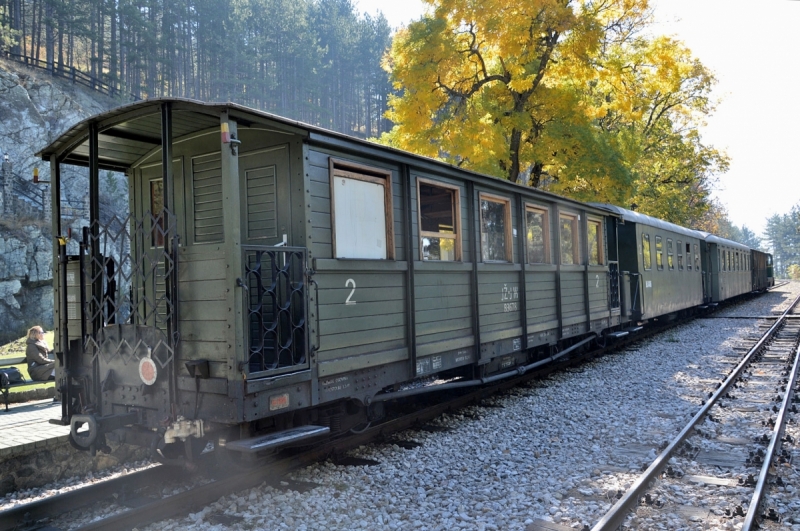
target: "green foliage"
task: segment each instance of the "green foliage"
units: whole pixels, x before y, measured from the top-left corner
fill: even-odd
[[[9,49],[17,44],[20,32],[12,29],[10,25],[5,22],[6,18],[5,14],[6,10],[0,5],[0,49]]]
[[[767,219],[767,226],[765,234],[765,239],[769,244],[773,253],[775,272],[776,277],[787,278],[790,265],[800,263],[800,202],[786,214],[776,214]]]

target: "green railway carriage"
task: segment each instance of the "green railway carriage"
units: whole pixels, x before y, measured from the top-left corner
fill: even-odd
[[[774,286],[773,268],[772,261],[772,255],[752,248],[750,256],[750,263],[752,271],[752,290],[760,292],[764,291],[770,287]]]
[[[71,423],[73,443],[87,449],[102,448],[105,436],[116,430],[130,441],[150,445],[163,460],[170,445],[183,441],[190,458],[197,442],[211,439],[231,451],[254,452],[353,427],[380,413],[377,403],[398,395],[399,386],[421,376],[444,374],[474,383],[524,370],[621,325],[617,244],[619,214],[233,104],[206,104],[189,100],[165,99],[139,102],[98,115],[73,127],[39,154],[51,163],[53,230],[60,237],[55,278],[58,385],[64,398],[61,423]],[[70,239],[60,204],[61,178],[73,166],[88,167],[89,225]],[[125,173],[129,184],[130,214],[102,212],[99,199],[100,172],[108,169]]]
[[[612,205],[601,205],[621,217],[618,233],[620,260],[619,265],[623,281],[623,317],[638,321],[671,314],[699,306],[703,303],[703,277],[701,267],[700,247],[704,237],[700,232],[689,229],[649,216]]]
[[[703,268],[705,272],[704,287],[704,295],[707,303],[717,303],[753,291],[753,282],[751,249],[745,245],[707,233],[703,232],[702,252],[703,256]]]

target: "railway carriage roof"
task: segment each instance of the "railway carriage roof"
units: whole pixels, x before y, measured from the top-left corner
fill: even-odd
[[[409,164],[421,170],[483,183],[510,193],[517,193],[526,190],[544,200],[596,208],[588,204],[551,193],[533,189],[502,179],[467,170],[433,159],[328,130],[234,103],[207,103],[183,98],[158,98],[128,104],[85,119],[72,127],[35,155],[47,161],[55,155],[61,163],[87,166],[89,162],[89,135],[91,126],[96,125],[98,130],[99,152],[98,161],[101,169],[124,171],[136,164],[141,158],[161,146],[161,108],[164,103],[172,103],[172,137],[176,140],[200,131],[220,127],[220,113],[227,111],[242,127],[267,125],[271,130],[304,136],[313,143],[326,145],[356,154],[378,158],[391,164]],[[616,216],[616,212],[605,210],[609,215]]]
[[[698,231],[704,236],[703,238],[706,242],[721,245],[732,247],[742,250],[746,251],[750,251],[750,247],[746,245],[727,239],[719,237],[709,233],[702,231]]]
[[[619,215],[625,221],[644,225],[699,239],[706,239],[705,233],[691,229],[686,228],[673,223],[669,222],[610,204],[592,203],[593,206],[608,210]]]

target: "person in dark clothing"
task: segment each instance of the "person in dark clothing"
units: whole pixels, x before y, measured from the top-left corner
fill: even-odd
[[[52,352],[44,337],[44,331],[41,326],[34,326],[28,332],[27,338],[26,357],[28,365],[28,371],[30,376],[33,380],[40,381],[55,380],[55,361],[47,356]]]

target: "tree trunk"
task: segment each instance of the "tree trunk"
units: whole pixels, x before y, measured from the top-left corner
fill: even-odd
[[[55,44],[53,21],[53,7],[52,2],[48,0],[45,4],[45,19],[46,43],[45,41],[47,69],[52,73],[54,69],[54,62],[55,52],[54,48]]]
[[[517,128],[512,129],[509,147],[510,164],[508,170],[507,179],[512,182],[516,182],[519,176],[520,170],[520,157],[519,152],[521,145],[522,132]]]
[[[104,0],[100,0],[97,5],[97,17],[98,15],[97,24],[98,31],[97,33],[98,37],[97,52],[97,71],[96,75],[97,79],[102,81],[104,76],[104,66],[105,60],[104,56],[105,40],[105,4]]]
[[[116,0],[110,0],[109,7],[110,32],[109,36],[110,42],[109,73],[108,71],[109,83],[115,92],[119,87],[118,56],[118,50],[117,45],[118,41],[117,30],[117,17]]]
[[[530,179],[528,185],[534,188],[539,188],[541,184],[541,180],[543,175],[543,164],[539,162],[535,162],[532,168]]]
[[[65,28],[64,11],[63,7],[59,9],[58,18],[58,27],[57,25],[58,33],[57,45],[58,49],[58,58],[59,70],[64,71],[64,52],[63,48],[64,44],[63,39]]]
[[[23,49],[24,38],[22,0],[12,0],[11,5],[11,30],[21,31],[19,38],[12,48],[12,53],[18,54],[24,54]]]
[[[31,54],[35,60],[39,60],[39,50],[41,42],[41,9],[38,0],[33,0],[32,9],[31,32]],[[37,13],[39,13],[37,22]]]

